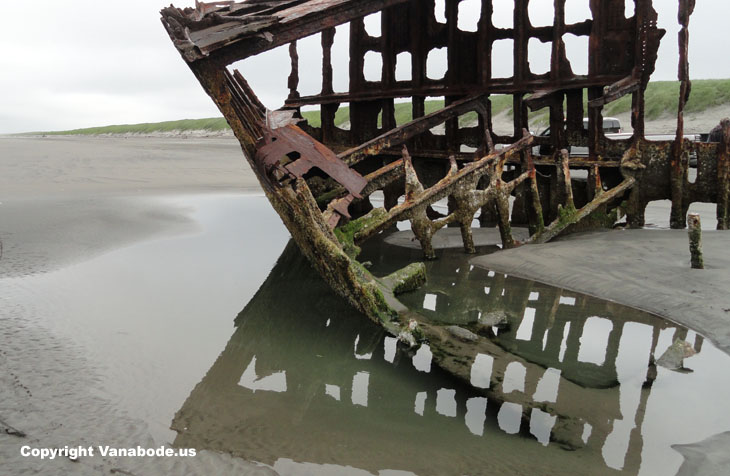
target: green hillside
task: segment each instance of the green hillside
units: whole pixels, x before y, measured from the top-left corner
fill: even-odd
[[[395,103],[395,115],[396,123],[400,125],[408,122],[412,120],[412,106],[410,102]],[[495,115],[507,109],[511,109],[512,100],[511,96],[498,95],[492,97],[492,108]],[[319,115],[319,111],[304,111],[302,114],[313,127],[319,127],[321,123]],[[342,107],[338,109],[335,118],[335,125],[341,125],[349,120],[349,107]],[[425,110],[426,114],[434,112],[443,107],[443,100],[434,100],[425,102]],[[468,122],[476,119],[476,114],[466,114],[461,120]]]
[[[228,125],[224,118],[220,117],[218,118],[190,119],[153,123],[149,123],[118,125],[113,125],[64,131],[39,132],[33,134],[58,135],[88,135],[111,134],[119,134],[134,133],[143,134],[178,131],[191,131],[202,130],[214,132],[229,129]]]
[[[126,125],[117,125],[62,131],[35,133],[51,135],[94,135],[99,134],[152,133],[178,131],[183,132],[201,130],[215,132],[229,129],[228,125],[223,118],[209,118],[205,119],[190,119],[164,122]],[[730,78],[721,80],[694,80],[691,97],[686,109],[687,113],[700,113],[710,108],[730,103]],[[653,120],[665,115],[676,115],[680,83],[671,81],[650,82],[646,94],[646,120]],[[630,94],[604,107],[604,115],[611,116],[629,112],[631,105]],[[495,116],[505,111],[511,116],[512,96],[496,95],[491,97],[493,115]],[[412,120],[411,104],[403,102],[395,105],[396,123],[402,124]],[[533,125],[547,124],[548,119],[547,108],[530,114],[530,120]],[[349,121],[349,107],[342,107],[336,112],[335,123],[340,126]],[[303,111],[303,115],[315,128],[320,125],[319,111]],[[443,101],[426,101],[426,114],[443,107]],[[471,113],[460,118],[460,123],[469,123],[476,120],[476,113]]]
[[[730,103],[730,80],[693,80],[690,99],[685,109],[685,113],[700,113],[710,108]],[[645,117],[649,120],[658,118],[666,114],[674,116],[677,112],[679,91],[679,83],[671,81],[650,82],[647,88],[645,104],[646,108]],[[629,95],[605,107],[605,115],[614,115],[631,111],[631,96]]]

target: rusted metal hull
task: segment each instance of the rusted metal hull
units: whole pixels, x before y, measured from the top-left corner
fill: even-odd
[[[634,17],[625,18],[623,1],[591,1],[592,18],[576,24],[565,24],[565,0],[554,1],[555,18],[552,27],[532,27],[527,13],[528,0],[515,0],[512,28],[496,28],[492,21],[492,1],[483,0],[477,31],[462,31],[458,26],[459,0],[446,0],[445,23],[437,22],[432,0],[250,0],[246,2],[199,3],[196,9],[164,8],[161,18],[174,44],[232,128],[265,193],[304,254],[333,289],[369,317],[410,345],[426,340],[440,342],[444,331],[427,326],[395,299],[392,279],[377,279],[357,261],[359,244],[400,221],[408,221],[428,260],[436,256],[430,239],[443,226],[460,226],[466,252],[475,252],[471,226],[477,214],[481,223],[498,225],[504,248],[520,245],[511,232],[513,225],[529,226],[531,236],[525,243],[542,243],[581,224],[612,225],[620,208],[630,226],[643,226],[644,209],[653,200],[672,199],[672,227],[685,227],[684,217],[692,201],[718,202],[718,227],[728,228],[730,125],[724,124],[721,143],[698,144],[684,140],[683,108],[690,91],[687,51],[689,19],[695,2],[679,0],[681,94],[676,141],[647,142],[644,132],[644,94],[664,31],[658,28],[651,0],[635,0]],[[281,70],[290,90],[283,110],[267,111],[241,75],[228,67],[234,62],[288,43],[291,62]],[[299,59],[296,40],[315,34],[322,36],[322,93],[304,97],[299,93]],[[632,138],[611,141],[603,133],[601,108],[626,95],[632,95]],[[333,92],[332,48],[338,25],[349,23],[349,92]],[[513,95],[514,133],[500,137],[492,131],[491,94]],[[587,75],[575,75],[567,57],[563,36],[569,33],[589,40],[589,66]],[[511,39],[514,46],[514,75],[509,78],[492,78],[492,50],[495,41]],[[527,57],[529,39],[552,44],[550,72],[534,75]],[[529,110],[549,109],[552,135],[534,138],[527,130]],[[447,48],[448,72],[437,80],[428,76],[427,53],[436,48]],[[374,52],[383,59],[381,81],[367,81],[363,71],[365,54]],[[404,82],[395,78],[396,58],[402,53],[410,53],[412,78]],[[395,115],[395,99],[404,97],[411,102],[413,121],[398,125]],[[320,105],[321,126],[314,127],[300,118],[301,106]],[[363,18],[375,12],[381,16],[381,35],[373,38],[365,30]],[[347,130],[335,125],[335,114],[342,103],[349,103],[351,128]],[[426,115],[426,98],[444,96],[445,108]],[[573,168],[589,169],[589,179],[582,187],[569,176]],[[697,180],[690,184],[687,179],[690,153],[698,157]],[[588,146],[589,157],[572,158],[565,152],[572,146]],[[446,216],[436,216],[431,205],[446,198],[450,206]],[[386,206],[374,209],[368,197],[377,190],[382,192]],[[533,158],[532,145],[549,146],[555,153]],[[459,120],[467,113],[476,114],[476,126]],[[444,135],[432,132],[437,125],[444,124]]]

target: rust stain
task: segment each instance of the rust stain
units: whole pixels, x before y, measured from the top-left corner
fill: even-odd
[[[366,180],[358,173],[349,167],[342,161],[328,148],[305,133],[295,125],[287,125],[273,130],[265,128],[263,142],[257,149],[256,160],[261,161],[269,170],[275,167],[282,167],[295,177],[301,178],[314,167],[319,168],[344,187],[356,198],[362,198],[359,194],[367,184]]]
[[[492,24],[492,0],[482,0],[476,31],[464,31],[458,26],[459,0],[445,0],[445,23],[436,20],[433,0],[250,0],[242,2],[196,2],[196,9],[164,8],[161,20],[176,48],[231,126],[264,191],[301,250],[331,287],[359,310],[410,345],[422,341],[425,327],[413,314],[399,311],[391,291],[357,262],[358,245],[401,221],[409,221],[427,259],[435,258],[432,235],[444,226],[460,226],[465,252],[475,252],[471,226],[476,216],[482,226],[498,226],[504,248],[521,245],[512,235],[512,226],[529,226],[530,236],[524,243],[543,243],[582,224],[609,225],[619,206],[626,214],[627,226],[643,227],[646,205],[654,200],[672,200],[671,226],[684,227],[687,208],[696,200],[718,203],[718,228],[730,227],[730,120],[724,121],[710,137],[713,143],[698,143],[684,131],[683,110],[692,90],[689,71],[690,18],[695,8],[695,0],[678,0],[680,98],[674,139],[647,141],[644,120],[646,87],[652,75],[665,31],[659,28],[652,0],[634,0],[634,16],[626,19],[622,2],[590,1],[591,18],[575,24],[566,23],[566,0],[555,0],[555,16],[550,26],[535,27],[529,22],[528,0],[514,0],[514,26],[505,29]],[[289,94],[281,111],[267,111],[241,74],[228,68],[235,62],[286,45],[290,58],[270,79],[287,85]],[[321,88],[317,94],[300,94],[301,65],[296,41],[321,33],[322,64],[305,66],[321,72]],[[633,135],[617,138],[604,133],[603,108],[624,96],[630,96]],[[349,86],[345,92],[334,92],[333,51],[339,25],[349,25]],[[512,96],[513,131],[499,135],[493,129],[491,96],[499,93]],[[578,74],[568,58],[563,37],[567,33],[589,41],[588,73]],[[510,78],[495,77],[492,70],[494,43],[498,40],[512,40],[514,70]],[[550,70],[543,75],[532,72],[527,47],[532,39],[551,44]],[[548,110],[551,135],[534,137],[528,131],[529,111]],[[443,78],[431,78],[427,59],[431,51],[446,48],[448,70]],[[365,78],[365,55],[377,54],[383,62],[379,81]],[[364,17],[380,12],[381,36],[373,37],[365,30]],[[403,53],[410,55],[410,79],[396,78],[396,66]],[[410,104],[410,121],[399,124],[394,110],[400,101]],[[301,118],[302,107],[319,106],[319,120],[312,124]],[[337,110],[349,105],[349,129],[336,121]],[[427,114],[428,99],[444,98],[443,108]],[[588,181],[571,180],[572,169],[588,169]],[[441,199],[449,202],[446,213],[436,213],[432,205]],[[687,182],[688,170],[695,159],[698,174],[694,183]],[[374,192],[382,192],[383,207],[369,200]]]

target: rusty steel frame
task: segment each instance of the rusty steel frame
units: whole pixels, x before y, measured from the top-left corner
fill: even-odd
[[[664,30],[658,28],[652,0],[634,0],[634,16],[625,18],[625,0],[590,0],[591,18],[571,25],[565,22],[565,0],[554,0],[554,24],[535,28],[530,21],[527,0],[515,0],[512,28],[497,28],[492,21],[492,0],[482,0],[477,31],[462,31],[458,26],[459,0],[445,0],[445,24],[437,21],[432,0],[250,0],[241,2],[196,3],[196,8],[164,8],[161,19],[177,49],[230,125],[262,187],[305,256],[336,292],[404,342],[441,341],[441,331],[427,324],[397,301],[393,284],[399,277],[377,278],[358,262],[359,244],[397,222],[408,220],[428,259],[436,257],[430,238],[443,226],[460,226],[466,252],[475,252],[471,225],[478,213],[482,226],[498,226],[504,249],[521,244],[512,235],[512,225],[528,225],[531,237],[524,243],[543,243],[568,230],[615,224],[618,212],[626,213],[628,226],[643,227],[646,205],[653,200],[671,199],[671,227],[683,228],[689,204],[698,201],[717,203],[718,229],[728,229],[730,174],[730,120],[721,124],[718,143],[693,143],[684,138],[683,110],[691,90],[688,55],[689,23],[695,0],[678,0],[680,97],[675,141],[647,141],[644,123],[644,94],[655,64]],[[290,90],[283,109],[271,112],[263,106],[243,76],[229,67],[235,62],[287,44],[291,62],[280,71]],[[297,40],[319,34],[322,48],[321,93],[305,97],[299,93],[300,71]],[[632,95],[632,137],[613,141],[603,134],[602,107],[626,95]],[[349,91],[335,93],[332,52],[338,25],[349,24]],[[514,126],[512,136],[494,134],[490,94],[512,94]],[[514,73],[509,79],[492,77],[492,50],[496,40],[512,40]],[[588,38],[588,74],[576,75],[566,54],[564,34]],[[531,38],[551,45],[550,72],[538,75],[531,71],[527,47]],[[528,130],[528,110],[549,109],[551,136],[534,138]],[[448,68],[444,78],[430,78],[426,67],[429,51],[446,47]],[[367,53],[381,55],[382,68],[380,81],[366,81],[363,64]],[[411,54],[411,80],[396,79],[396,59],[400,53]],[[405,124],[396,123],[395,100],[410,100],[413,120]],[[302,106],[319,105],[321,124],[315,127],[301,117]],[[364,17],[379,13],[382,33],[374,38],[365,29]],[[350,129],[337,127],[334,116],[344,102],[350,106]],[[443,109],[426,114],[426,99],[444,97]],[[697,180],[688,183],[689,154],[697,156]],[[571,179],[571,169],[587,169],[589,178],[584,184]],[[374,208],[368,197],[378,190],[384,194],[384,207]],[[448,198],[448,214],[438,215],[431,205]],[[588,157],[570,157],[570,146],[588,147]],[[468,113],[476,113],[477,125],[464,124],[459,119]],[[533,157],[533,145],[554,151]],[[400,276],[402,282],[419,282],[418,276]],[[444,124],[444,135],[434,133],[434,127]]]

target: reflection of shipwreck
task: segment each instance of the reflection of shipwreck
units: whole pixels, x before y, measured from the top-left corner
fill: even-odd
[[[461,316],[464,310],[507,314],[509,323],[495,336],[451,350],[449,361],[470,371],[470,385],[462,385],[426,363],[418,351],[413,358],[396,350],[396,341],[377,326],[360,318],[328,289],[291,242],[262,286],[236,319],[236,329],[218,358],[176,414],[172,426],[177,432],[175,446],[217,450],[271,465],[279,459],[354,467],[375,473],[386,468],[425,474],[619,474],[606,467],[621,468],[620,474],[638,475],[644,445],[670,448],[676,422],[688,418],[685,408],[677,408],[660,432],[642,430],[644,419],[668,392],[676,393],[685,375],[656,369],[655,363],[668,340],[692,338],[696,352],[702,352],[702,337],[645,313],[554,288],[467,267],[466,259],[453,253],[435,264],[434,274],[446,281],[457,279],[460,292],[439,298],[437,315],[479,332],[479,318],[467,323]],[[602,320],[604,333],[584,342],[596,320]],[[429,281],[424,293],[438,292],[439,282]],[[519,453],[520,459],[494,457]]]
[[[432,345],[452,338],[402,306],[392,293],[416,286],[422,279],[422,267],[413,266],[384,280],[375,278],[357,261],[358,245],[399,221],[409,221],[428,259],[434,257],[431,236],[443,226],[460,226],[466,252],[474,252],[471,224],[478,213],[481,226],[498,226],[504,247],[515,246],[511,225],[527,225],[531,233],[527,243],[545,242],[573,225],[613,225],[618,208],[625,212],[630,226],[642,226],[645,207],[651,200],[672,199],[671,226],[684,227],[687,208],[694,201],[717,202],[719,227],[728,228],[730,122],[724,126],[721,143],[692,143],[684,139],[682,111],[690,92],[687,51],[689,21],[695,1],[679,0],[681,92],[676,141],[650,142],[644,138],[644,94],[664,31],[657,28],[652,0],[635,0],[633,16],[626,18],[624,0],[590,2],[591,18],[571,25],[565,22],[565,0],[555,0],[553,26],[533,27],[528,12],[529,0],[514,0],[513,24],[508,29],[493,26],[491,0],[483,0],[475,32],[459,28],[460,3],[472,0],[445,0],[444,21],[437,21],[434,0],[250,0],[243,2],[198,3],[195,9],[164,8],[161,18],[176,47],[231,126],[270,201],[307,258],[335,291],[391,333],[409,342],[428,340]],[[289,95],[284,108],[271,112],[262,105],[243,77],[228,67],[236,61],[288,44],[290,54]],[[297,40],[313,35],[322,38],[322,90],[314,96],[300,96]],[[602,106],[631,94],[633,136],[625,140],[608,140],[602,131]],[[339,25],[349,25],[349,91],[340,94],[333,89],[332,47]],[[512,95],[514,130],[508,137],[492,132],[490,94]],[[496,42],[506,40],[513,44],[514,76],[500,79],[492,76],[492,51]],[[588,74],[575,75],[565,51],[565,35],[588,39]],[[528,43],[536,41],[551,45],[550,72],[537,75],[530,70]],[[528,111],[549,108],[551,137],[533,137],[527,130]],[[426,61],[431,51],[446,48],[448,68],[444,78],[433,78]],[[378,56],[382,65],[380,81],[367,81],[363,72],[366,56]],[[396,98],[410,100],[413,120],[400,125],[394,114]],[[317,128],[301,119],[300,109],[309,105],[319,105],[321,124]],[[372,37],[364,27],[364,17],[375,14],[380,16],[381,35]],[[349,104],[350,130],[335,126],[335,115],[342,104]],[[410,80],[395,80],[396,63],[410,61]],[[445,108],[426,114],[426,99],[443,96]],[[688,183],[689,155],[697,156],[697,180]],[[588,146],[588,158],[569,157],[569,146]],[[373,209],[368,197],[382,190],[385,207]],[[533,145],[545,145],[556,152],[549,156],[533,156]],[[448,214],[435,214],[432,204],[447,198]],[[587,181],[571,180],[571,169],[587,169]],[[479,119],[476,126],[465,125],[461,119],[471,112]],[[445,134],[431,132],[443,123]]]

